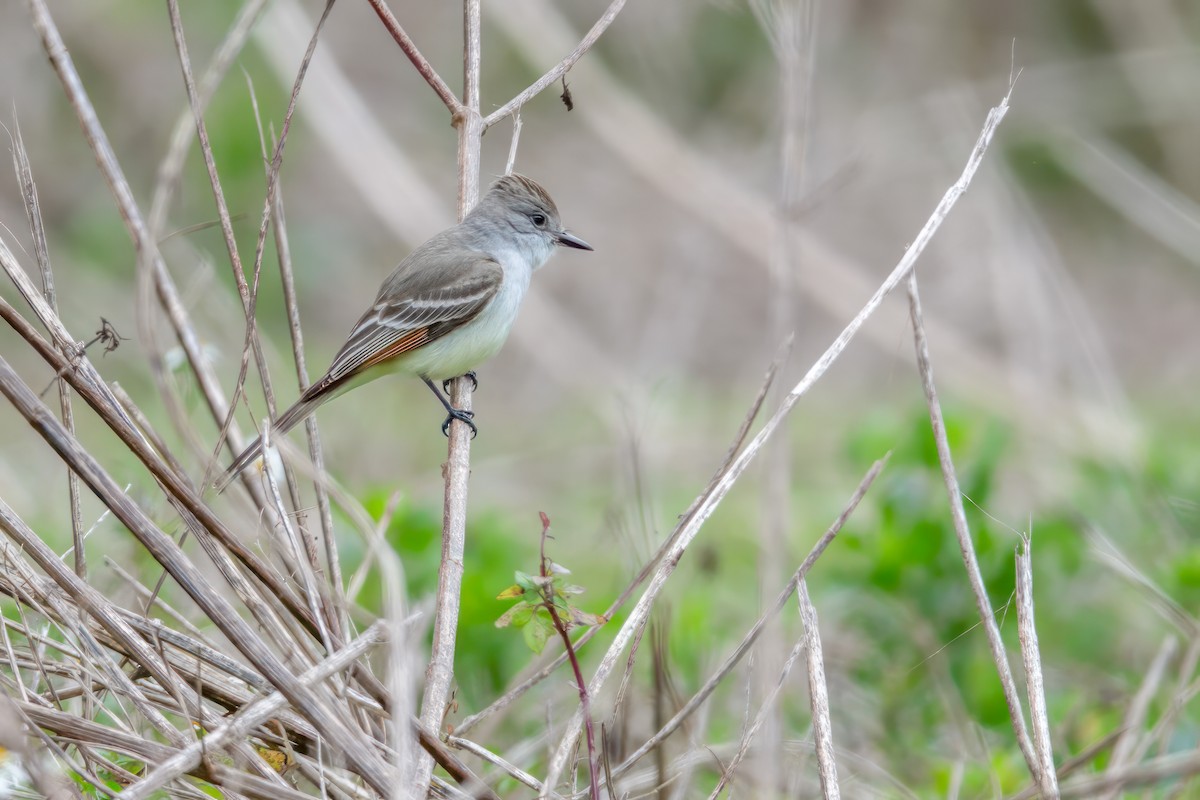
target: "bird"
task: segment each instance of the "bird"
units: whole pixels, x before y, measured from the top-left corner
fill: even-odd
[[[477,434],[472,412],[457,409],[436,385],[464,375],[477,385],[472,369],[498,352],[509,334],[533,275],[560,246],[592,252],[593,246],[562,227],[558,208],[544,187],[528,177],[511,172],[495,181],[474,208],[459,223],[440,232],[412,251],[383,282],[371,307],[360,317],[323,376],[303,391],[299,399],[271,424],[271,435],[283,435],[329,400],[386,374],[410,374],[422,379],[448,412],[441,429],[447,434],[453,420],[461,421]],[[261,436],[243,450],[213,486],[220,492],[263,452]]]

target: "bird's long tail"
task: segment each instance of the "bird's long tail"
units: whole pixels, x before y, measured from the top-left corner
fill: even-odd
[[[271,437],[283,436],[293,427],[308,417],[319,406],[329,398],[329,394],[317,393],[311,397],[303,397],[283,413],[271,426]],[[262,440],[261,436],[254,440],[235,460],[231,466],[214,482],[214,487],[218,493],[222,492],[243,470],[262,454]]]

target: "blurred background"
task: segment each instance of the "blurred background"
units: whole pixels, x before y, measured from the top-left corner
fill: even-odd
[[[530,658],[515,633],[491,628],[514,569],[535,570],[539,510],[554,521],[552,552],[602,611],[715,471],[783,339],[795,336],[777,385],[792,388],[890,272],[964,165],[986,116],[1017,74],[1009,112],[978,176],[918,263],[933,361],[994,606],[1008,602],[1017,531],[1032,532],[1037,600],[1057,757],[1066,759],[1120,726],[1149,665],[1170,640],[1170,677],[1154,696],[1160,709],[1193,680],[1200,585],[1200,434],[1194,394],[1200,386],[1200,6],[1165,1],[789,3],[634,1],[568,76],[573,111],[553,87],[524,106],[516,167],[552,192],[567,226],[595,246],[595,253],[562,252],[538,275],[505,351],[480,369],[459,683],[466,714],[489,701]],[[1018,791],[1025,778],[952,534],[914,361],[904,293],[892,296],[790,417],[778,448],[764,456],[705,527],[682,566],[660,620],[678,697],[690,697],[832,521],[873,459],[894,452],[883,478],[809,579],[824,634],[837,744],[862,794]],[[301,95],[280,178],[310,371],[321,372],[388,272],[413,246],[454,221],[456,137],[445,110],[363,2],[336,4]],[[5,126],[20,125],[38,184],[65,324],[84,339],[107,318],[129,341],[97,361],[176,440],[138,342],[134,249],[21,3],[0,4],[0,105]],[[384,379],[337,400],[319,412],[328,469],[377,514],[395,490],[405,498],[391,531],[417,601],[432,591],[441,505],[442,413],[417,380]],[[50,6],[143,211],[186,99],[164,4],[58,0]],[[265,125],[278,131],[296,69],[323,3],[275,0],[214,97],[206,118],[244,261],[251,264],[265,184],[252,89]],[[197,148],[191,147],[161,248],[228,392],[239,368],[243,318],[219,228],[211,193]],[[607,5],[599,0],[512,0],[484,5],[483,113],[500,106],[570,51]],[[0,407],[0,493],[54,542],[69,542],[63,466],[9,407]],[[390,7],[451,87],[461,86],[461,10],[454,3],[395,2]],[[267,244],[258,311],[281,404],[297,396],[273,244]],[[199,73],[235,18],[238,2],[183,3],[190,53]],[[0,171],[0,232],[31,272],[30,239],[15,175]],[[710,739],[737,738],[749,670],[719,695]],[[805,739],[808,702],[799,671],[789,679],[779,740]],[[504,120],[484,137],[484,184],[503,172],[513,128]],[[1196,746],[1200,717],[1187,705],[1156,743],[1164,752]],[[7,328],[0,347],[35,388],[52,376]],[[129,455],[114,450],[109,468],[139,496],[154,488]],[[207,447],[216,435],[188,372],[175,375]],[[114,522],[98,528],[106,554],[140,558]],[[84,412],[81,436],[101,453],[111,438]],[[252,392],[243,430],[265,415],[261,395]],[[630,741],[644,740],[649,723],[632,713]],[[514,733],[542,725],[535,702]],[[166,349],[175,345],[157,313],[152,324]],[[785,609],[784,649],[800,628]]]

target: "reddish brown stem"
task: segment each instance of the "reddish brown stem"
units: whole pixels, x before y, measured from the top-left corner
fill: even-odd
[[[575,677],[583,713],[588,755],[590,796],[591,800],[599,800],[600,796],[598,780],[599,768],[593,723],[590,711],[590,701],[584,676],[566,626],[558,614],[554,601],[554,588],[550,581],[551,571],[545,553],[545,545],[549,534],[550,522],[548,516],[543,512],[538,512],[543,526],[540,545],[540,575],[545,581],[541,587],[542,601],[549,613],[554,626],[562,640]]]

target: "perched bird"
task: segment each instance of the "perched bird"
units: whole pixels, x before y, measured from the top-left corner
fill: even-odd
[[[496,353],[506,340],[534,272],[546,262],[558,245],[592,251],[591,245],[562,228],[557,207],[545,189],[527,177],[511,173],[497,180],[463,221],[433,236],[404,259],[382,284],[374,303],[355,325],[324,376],[312,384],[271,426],[272,435],[283,435],[328,400],[383,375],[397,372],[417,376],[433,391],[448,413],[442,428],[445,434],[453,420],[462,421],[477,433],[472,413],[456,409],[435,384],[468,374],[474,381],[473,368]],[[262,453],[261,437],[244,450],[215,484],[219,491]]]

